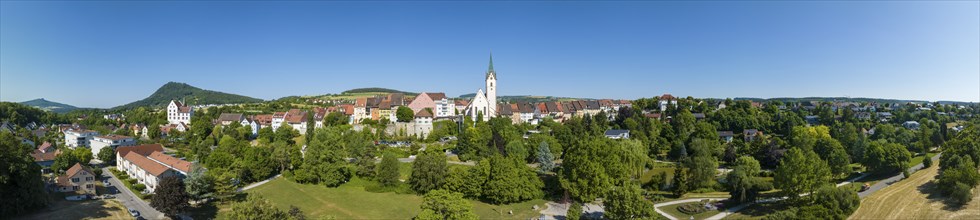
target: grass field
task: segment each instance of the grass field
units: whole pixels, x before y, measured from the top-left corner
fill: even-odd
[[[938,174],[938,166],[933,166],[910,175],[911,177],[881,190],[863,199],[860,207],[849,219],[980,219],[980,195],[975,188],[974,198],[969,204],[958,208],[947,207],[944,202],[944,198],[935,193],[935,185],[930,182]]]
[[[279,178],[249,191],[249,194],[258,195],[268,200],[280,208],[287,210],[291,204],[299,207],[307,216],[313,219],[333,218],[340,219],[408,219],[414,217],[419,211],[419,207],[422,201],[422,197],[418,195],[389,193],[374,193],[365,191],[364,186],[368,181],[355,178],[348,183],[336,188],[330,188],[318,185],[308,185],[294,183],[283,178]],[[538,211],[532,210],[532,206],[544,207],[545,200],[533,200],[528,202],[505,205],[493,205],[471,200],[475,212],[483,219],[526,219],[539,216]],[[514,215],[507,214],[512,210]]]
[[[60,193],[54,196],[55,201],[45,209],[34,212],[36,213],[16,218],[19,219],[36,219],[40,220],[55,219],[132,219],[125,207],[119,202],[113,199],[103,200],[67,201]]]
[[[923,156],[917,156],[912,158],[911,157],[909,165],[912,166],[914,166],[922,163],[925,157]],[[931,158],[932,157],[936,155],[936,153],[927,153],[927,156]],[[934,164],[939,164],[937,163],[935,163],[936,161],[935,162],[934,160]]]
[[[719,211],[715,210],[711,210],[698,214],[692,216],[681,212],[678,209],[679,206],[687,204],[692,204],[690,203],[685,203],[681,204],[677,204],[668,206],[661,207],[660,210],[666,212],[672,216],[681,218],[682,219],[690,219],[691,216],[694,219],[705,219],[709,217],[719,213]],[[694,203],[700,203],[698,202],[691,202]]]

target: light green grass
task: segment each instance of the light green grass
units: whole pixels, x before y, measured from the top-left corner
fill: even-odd
[[[925,158],[926,157],[919,155],[921,156],[918,156],[911,158],[910,162],[910,166],[914,166],[922,163]],[[936,153],[927,153],[926,156],[930,157],[930,158],[936,155]],[[934,165],[936,164],[935,162]]]
[[[369,182],[355,178],[350,182],[335,188],[331,188],[319,185],[310,185],[294,183],[284,178],[279,178],[259,187],[249,190],[249,194],[259,195],[282,209],[287,209],[292,205],[299,207],[310,219],[334,218],[339,219],[410,219],[419,213],[422,196],[409,194],[383,193],[374,193],[365,191],[364,186]],[[493,205],[471,200],[475,212],[483,219],[526,219],[539,216],[538,211],[532,210],[532,206],[537,205],[543,208],[545,200],[534,200],[526,202],[507,205]],[[514,210],[514,215],[507,214],[510,210]]]

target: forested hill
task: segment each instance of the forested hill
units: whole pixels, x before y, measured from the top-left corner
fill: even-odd
[[[369,87],[371,88],[360,88],[348,90],[341,93],[342,94],[364,93],[401,93],[412,96],[416,95],[419,93],[401,91],[393,89],[383,88],[373,87]]]
[[[145,106],[152,107],[162,107],[166,105],[172,100],[184,100],[190,105],[213,104],[251,103],[264,101],[256,98],[239,95],[201,89],[184,83],[170,82],[161,87],[155,92],[147,98],[134,102],[116,107],[113,109],[127,109]]]
[[[860,102],[858,103],[866,102],[889,103],[905,103],[912,102],[919,103],[928,102],[921,100],[905,100],[893,99],[871,98],[847,97],[810,97],[794,98],[786,97],[765,99],[763,98],[755,98],[739,97],[734,100],[766,101],[796,102],[804,102],[815,101],[824,102],[824,101],[831,102]],[[938,101],[942,104],[971,105],[976,103],[955,101]]]
[[[58,113],[63,113],[71,111],[77,109],[77,107],[70,105],[51,101],[41,98],[32,100],[19,103],[21,104],[34,107],[47,111]]]

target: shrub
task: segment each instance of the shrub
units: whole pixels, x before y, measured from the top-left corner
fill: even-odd
[[[923,161],[923,166],[926,168],[928,168],[932,166],[933,162],[931,158],[926,155],[926,156]]]
[[[682,205],[677,207],[678,211],[679,211],[685,214],[692,215],[699,214],[705,212],[706,210],[704,207],[704,203],[703,203],[697,202],[699,203],[690,203]]]
[[[137,184],[133,186],[133,189],[137,190],[135,191],[139,191],[141,192],[146,189],[146,186],[143,184]]]
[[[128,179],[127,177],[126,182],[128,182],[130,184],[137,184],[137,180],[135,179]]]

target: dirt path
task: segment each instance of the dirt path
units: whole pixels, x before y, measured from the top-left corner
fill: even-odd
[[[930,199],[930,193],[934,191],[934,186],[930,182],[938,173],[938,166],[934,166],[913,174],[907,179],[894,184],[864,198],[858,210],[849,219],[980,219],[980,193],[975,193],[973,201],[961,208],[953,210],[945,206],[942,199],[934,196]]]

